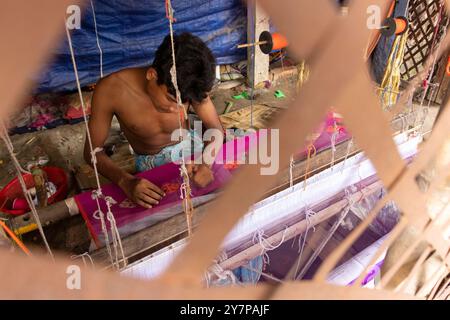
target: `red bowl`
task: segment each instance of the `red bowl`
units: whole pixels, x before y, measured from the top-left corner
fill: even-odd
[[[23,192],[17,177],[16,177],[7,184],[0,192],[0,211],[12,215],[21,215],[30,211],[27,204],[27,208],[13,210],[12,205],[14,199],[24,199]],[[63,169],[56,167],[44,167],[42,168],[46,173],[49,181],[55,184],[57,190],[48,200],[48,205],[62,200],[66,198],[68,190],[68,183],[66,174]],[[22,174],[28,190],[29,189],[34,187],[34,181],[31,174]]]

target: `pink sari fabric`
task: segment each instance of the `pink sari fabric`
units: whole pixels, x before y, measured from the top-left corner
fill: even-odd
[[[116,224],[122,237],[126,236],[182,212],[180,193],[180,186],[182,182],[180,175],[180,165],[173,163],[169,163],[145,172],[140,173],[135,176],[147,179],[157,185],[165,191],[166,195],[157,206],[147,209],[132,203],[118,186],[111,184],[102,186],[102,195],[112,197],[116,202],[112,207],[112,211],[116,220]],[[261,130],[246,136],[237,138],[224,144],[220,150],[212,167],[214,181],[204,188],[199,188],[191,182],[192,196],[194,206],[210,200],[214,197],[214,193],[224,186],[239,166],[238,161],[242,161],[250,149],[256,146],[259,140],[267,134],[268,130]],[[75,196],[75,200],[80,211],[98,248],[104,244],[104,239],[100,221],[97,212],[97,203],[92,197],[92,192],[88,191]],[[317,152],[331,146],[331,133],[327,132],[327,128],[336,122],[330,113],[321,128],[322,132],[314,143]],[[348,139],[348,133],[343,129],[338,132],[335,143]],[[107,212],[106,200],[99,199],[101,209],[103,213]],[[302,150],[298,155],[305,156],[308,151]],[[110,222],[106,221],[108,231]]]

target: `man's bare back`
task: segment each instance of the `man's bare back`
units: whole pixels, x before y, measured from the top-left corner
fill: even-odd
[[[89,129],[92,140],[93,148],[102,148],[108,136],[113,116],[116,116],[124,133],[135,153],[141,155],[152,155],[157,153],[167,146],[178,142],[170,140],[172,133],[179,128],[179,121],[180,109],[177,104],[173,86],[170,79],[171,56],[169,40],[167,36],[156,53],[153,66],[145,68],[132,68],[119,71],[104,78],[97,83],[92,100]],[[177,61],[177,69],[178,83],[185,108],[190,104],[205,127],[223,130],[216,111],[208,95],[214,81],[214,59],[212,54],[203,42],[198,38],[189,34],[183,34],[176,37],[176,45],[182,53]],[[96,155],[97,159],[97,168],[101,174],[121,187],[130,199],[142,206],[148,208],[158,203],[164,193],[159,187],[147,180],[137,178],[118,167],[103,151]],[[194,175],[198,172],[198,176],[204,176],[206,169],[202,166],[189,167],[190,173]],[[91,162],[90,148],[86,140],[84,157],[87,162]],[[186,124],[182,121],[182,126],[186,129]]]

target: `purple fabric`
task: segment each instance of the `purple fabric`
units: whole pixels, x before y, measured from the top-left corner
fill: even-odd
[[[363,286],[365,285],[375,278],[377,274],[381,271],[381,268],[384,262],[384,260],[381,260],[381,261],[374,265],[367,274],[361,284]],[[352,285],[357,279],[355,279],[349,283],[348,282],[348,286]]]

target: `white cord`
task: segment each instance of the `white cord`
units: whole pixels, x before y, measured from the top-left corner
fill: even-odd
[[[99,50],[100,58],[100,75],[102,79],[103,77],[103,54],[102,49],[100,45],[99,37],[98,32],[96,20],[96,16],[93,2],[94,1],[90,0],[90,2],[92,10],[94,25],[94,26],[96,37],[97,46]]]

